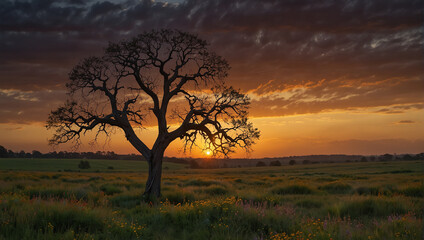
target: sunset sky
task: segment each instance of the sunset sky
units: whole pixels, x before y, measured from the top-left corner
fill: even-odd
[[[53,0],[0,1],[0,145],[15,151],[49,151],[72,150],[68,144],[54,149],[46,143],[53,133],[44,128],[48,114],[66,100],[66,84],[69,71],[84,57],[100,54],[108,42],[132,37],[146,30],[165,28],[177,29],[197,34],[208,41],[211,49],[228,60],[231,68],[226,82],[250,95],[252,102],[249,117],[262,134],[252,153],[237,152],[233,157],[269,157],[317,154],[354,154],[415,153],[424,152],[424,3],[420,0],[333,1],[299,0],[260,0],[231,1],[227,0],[147,1],[126,0],[118,1]],[[108,141],[100,141],[95,146],[89,145],[90,135],[85,139],[79,151],[114,151],[118,153],[136,153],[135,149],[126,141],[120,130]],[[174,142],[167,151],[166,156],[202,156],[199,152],[184,155],[180,150],[180,142]],[[140,137],[151,145],[156,136],[153,126],[140,130]]]

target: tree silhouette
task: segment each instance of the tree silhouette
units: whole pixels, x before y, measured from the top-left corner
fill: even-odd
[[[175,30],[147,31],[131,39],[109,44],[102,56],[85,58],[73,68],[69,75],[70,82],[66,85],[69,92],[69,98],[64,105],[51,112],[47,121],[47,129],[55,129],[55,133],[49,141],[53,145],[72,141],[76,145],[80,145],[80,137],[88,131],[96,131],[95,141],[101,132],[109,136],[114,127],[120,129],[125,133],[126,138],[143,156],[148,161],[149,173],[144,194],[159,196],[162,170],[162,162],[165,150],[172,141],[179,139],[184,140],[184,150],[190,150],[194,146],[209,150],[215,155],[229,155],[237,146],[249,151],[252,145],[259,137],[259,131],[248,121],[247,116],[250,99],[239,91],[225,85],[224,80],[230,67],[226,60],[209,50],[206,42],[195,35]],[[157,124],[158,134],[153,146],[149,148],[142,139],[143,131],[136,133],[135,128],[141,128],[146,125]]]

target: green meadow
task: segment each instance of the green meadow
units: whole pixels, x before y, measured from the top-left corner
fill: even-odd
[[[76,171],[91,172],[95,171],[106,172],[114,172],[118,171],[135,172],[147,171],[147,164],[145,161],[127,160],[112,160],[84,159],[84,161],[89,161],[90,165],[90,169],[79,169],[78,164],[82,159],[39,159],[17,158],[0,158],[0,170],[14,170],[37,171]],[[185,165],[165,162],[163,168],[178,169],[185,168]]]
[[[88,160],[92,168],[78,171],[78,160],[24,159],[0,159],[0,239],[341,239],[423,239],[424,176],[423,161],[341,163],[301,165],[274,167],[207,169],[187,169],[186,165],[165,163],[162,184],[162,197],[158,199],[145,199],[142,195],[147,175],[146,163],[134,161]]]

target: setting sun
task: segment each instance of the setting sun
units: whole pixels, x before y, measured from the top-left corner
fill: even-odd
[[[209,156],[213,153],[209,150],[208,150],[204,153],[208,156]]]

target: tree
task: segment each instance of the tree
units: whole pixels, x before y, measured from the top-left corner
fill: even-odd
[[[270,164],[270,166],[281,166],[281,162],[277,160],[273,161],[271,161]]]
[[[266,166],[266,163],[262,161],[258,161],[256,165],[256,167],[262,167]]]
[[[8,150],[2,146],[0,144],[0,158],[4,158],[8,157]]]
[[[296,163],[296,161],[294,160],[290,160],[289,163],[289,165],[295,165]]]
[[[309,164],[312,162],[310,160],[306,160],[306,159],[302,161],[302,164],[306,164],[304,165]]]
[[[35,158],[41,158],[43,154],[40,152],[36,150],[33,150],[32,153],[32,157]]]
[[[87,161],[81,160],[79,164],[78,165],[79,168],[82,169],[87,169],[91,168],[90,163]]]
[[[184,150],[190,150],[195,145],[216,155],[228,156],[237,146],[249,150],[261,133],[247,120],[247,112],[250,101],[248,96],[233,88],[226,86],[224,80],[230,67],[225,59],[209,50],[206,42],[195,35],[174,30],[161,30],[145,32],[131,39],[109,44],[102,56],[85,58],[73,68],[69,75],[70,80],[67,86],[69,98],[64,105],[51,112],[47,121],[47,129],[55,129],[55,133],[50,140],[50,144],[59,144],[72,141],[75,145],[80,145],[80,137],[88,131],[96,131],[95,141],[101,132],[109,136],[112,130],[117,128],[122,130],[130,144],[141,153],[148,163],[149,172],[144,194],[159,196],[164,152],[170,143],[179,138],[184,142]],[[149,124],[156,124],[158,131],[157,137],[152,147],[148,147],[142,138],[143,134],[135,132],[135,127],[140,128]],[[171,128],[170,123],[177,127]],[[207,87],[211,90],[203,91]]]

